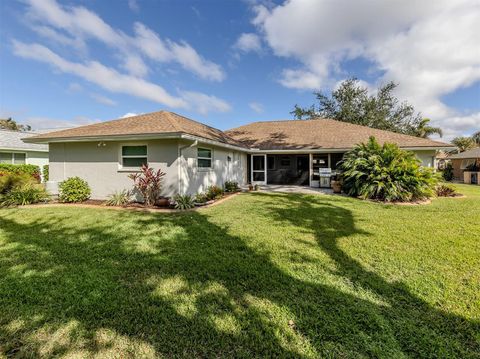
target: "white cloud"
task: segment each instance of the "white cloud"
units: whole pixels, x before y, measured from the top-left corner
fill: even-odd
[[[227,112],[231,110],[231,106],[225,101],[215,96],[205,94],[197,92],[189,91],[183,91],[181,94],[183,99],[187,102],[189,108],[195,109],[198,112],[203,115],[205,115],[212,111],[217,112]]]
[[[117,104],[115,101],[105,96],[99,94],[95,94],[94,93],[90,94],[90,97],[100,104],[102,104],[110,106],[116,106]]]
[[[263,105],[257,102],[251,102],[250,104],[249,102],[249,107],[255,112],[259,114],[264,112],[264,108]]]
[[[467,114],[462,116],[442,102],[442,96],[480,81],[480,60],[478,28],[480,21],[480,8],[477,0],[470,0],[425,2],[413,0],[367,0],[351,2],[347,0],[329,1],[301,0],[290,0],[281,5],[268,7],[260,5],[253,6],[255,16],[252,22],[277,56],[296,59],[301,63],[299,67],[284,69],[279,83],[287,87],[301,89],[332,88],[339,79],[346,76],[341,66],[342,62],[355,59],[365,59],[373,64],[374,68],[384,75],[378,80],[385,82],[392,80],[400,84],[397,95],[413,104],[424,116],[429,117],[448,131],[461,132],[459,121],[474,121],[476,127],[480,129],[480,120]]]
[[[136,0],[128,0],[128,5],[131,10],[135,12],[139,12],[140,8],[139,7],[138,1]]]
[[[212,111],[224,112],[230,110],[230,105],[226,102],[214,96],[196,92],[188,91],[179,91],[179,96],[175,96],[168,93],[165,89],[158,85],[140,78],[129,75],[123,74],[98,62],[94,61],[83,63],[71,62],[61,57],[47,48],[39,44],[26,44],[13,39],[13,47],[15,55],[25,58],[31,59],[49,64],[55,69],[62,72],[72,74],[114,93],[122,93],[153,101],[174,108],[180,108],[191,109],[203,114]]]
[[[252,52],[256,52],[258,53],[262,51],[261,41],[260,37],[256,34],[252,33],[242,33],[237,40],[233,47],[238,50],[245,53]]]
[[[126,113],[119,118],[126,118],[136,116],[140,114],[129,112]]]
[[[67,91],[70,93],[77,93],[83,91],[83,87],[80,84],[76,83],[70,83],[68,86]]]
[[[202,57],[192,46],[185,42],[175,42],[168,39],[162,40],[158,34],[141,23],[134,23],[134,36],[130,36],[119,30],[113,28],[95,13],[81,6],[61,6],[54,0],[26,0],[29,5],[27,14],[32,27],[39,32],[62,45],[81,46],[85,44],[87,40],[94,39],[103,43],[118,52],[118,57],[122,62],[121,66],[134,76],[146,76],[149,71],[144,58],[164,63],[177,63],[186,70],[204,79],[215,81],[221,81],[225,78],[225,74],[221,66]]]
[[[101,121],[98,119],[90,119],[86,117],[80,116],[75,117],[70,120],[66,120],[56,119],[45,117],[32,116],[24,118],[21,122],[22,123],[30,125],[35,130],[56,130],[60,129],[76,127],[96,123]]]

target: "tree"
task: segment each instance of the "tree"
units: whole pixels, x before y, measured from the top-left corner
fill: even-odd
[[[0,119],[0,129],[5,129],[15,131],[31,131],[31,126],[29,125],[18,124],[16,121],[11,118],[7,118],[9,119]]]
[[[398,85],[392,82],[383,85],[377,90],[376,94],[370,95],[368,89],[360,84],[360,83],[355,77],[342,82],[338,89],[334,90],[329,97],[321,92],[314,92],[318,104],[305,108],[295,105],[294,109],[291,113],[297,119],[309,119],[315,117],[329,118],[345,122],[367,126],[374,128],[412,135],[417,135],[418,129],[422,122],[420,114],[415,111],[414,107],[406,102],[400,102],[392,93]],[[422,126],[427,126],[427,122]]]
[[[480,146],[480,131],[478,131],[474,133],[471,137],[475,143],[479,146]]]
[[[415,134],[417,137],[428,138],[430,135],[437,134],[441,137],[443,136],[443,132],[441,128],[437,127],[434,127],[429,125],[430,119],[426,118],[423,118],[418,125],[415,131],[417,132]]]
[[[450,142],[453,144],[458,148],[460,152],[463,152],[473,148],[476,147],[476,143],[472,137],[456,137]]]

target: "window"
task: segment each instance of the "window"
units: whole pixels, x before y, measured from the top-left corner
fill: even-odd
[[[280,161],[280,165],[284,167],[289,167],[291,162],[290,161],[290,157],[282,157]]]
[[[23,153],[22,153],[0,152],[0,163],[11,164],[25,164],[26,162],[26,155],[27,154]]]
[[[24,153],[14,153],[13,156],[14,154],[13,160],[14,158],[14,164],[25,164],[26,162],[26,154]]]
[[[197,151],[197,159],[198,167],[201,168],[211,168],[212,166],[212,150],[210,149],[202,148],[198,148]]]
[[[147,149],[147,145],[138,145],[134,146],[122,146],[122,167],[140,167],[144,164],[148,164]]]
[[[275,170],[275,157],[273,156],[267,156],[267,169],[270,170]]]

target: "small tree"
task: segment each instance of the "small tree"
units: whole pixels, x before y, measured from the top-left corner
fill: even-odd
[[[343,185],[343,189],[349,196],[380,200],[389,202],[396,201],[410,201],[430,197],[438,180],[431,169],[422,167],[419,160],[413,152],[402,150],[396,144],[386,143],[381,145],[371,136],[368,142],[356,146],[350,151],[346,153],[341,164]]]
[[[460,152],[463,152],[473,148],[477,146],[476,145],[475,140],[470,137],[456,137],[450,142],[453,144],[457,147]]]
[[[161,189],[161,185],[163,178],[166,174],[160,170],[160,169],[156,171],[147,164],[143,164],[139,173],[132,174],[128,176],[134,181],[134,187],[141,193],[144,200],[145,205],[149,206],[153,206],[156,202],[160,195]]]

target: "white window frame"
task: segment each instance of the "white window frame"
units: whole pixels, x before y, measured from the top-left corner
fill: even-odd
[[[212,148],[206,147],[197,147],[197,166],[198,170],[202,170],[207,171],[213,169],[214,152]],[[205,160],[210,160],[210,166],[208,167],[200,167],[198,163],[199,158],[200,159]],[[198,154],[199,150],[206,150],[210,151],[211,156],[209,157],[199,157]]]
[[[15,154],[24,154],[25,156],[25,163],[23,164],[28,164],[28,156],[26,152],[15,151],[9,152],[11,151],[0,151],[2,153],[10,154],[11,156],[10,162],[6,164],[15,164],[14,159],[15,161]]]
[[[149,152],[148,148],[148,144],[144,143],[122,143],[119,147],[119,170],[122,171],[127,171],[131,172],[132,171],[136,172],[140,171],[140,167],[132,167],[124,166],[123,163],[123,159],[126,158],[145,158],[147,159],[147,163],[149,162],[149,158],[148,154]],[[133,147],[135,146],[145,146],[146,148],[146,155],[144,156],[135,155],[133,156],[123,156],[123,147]]]

